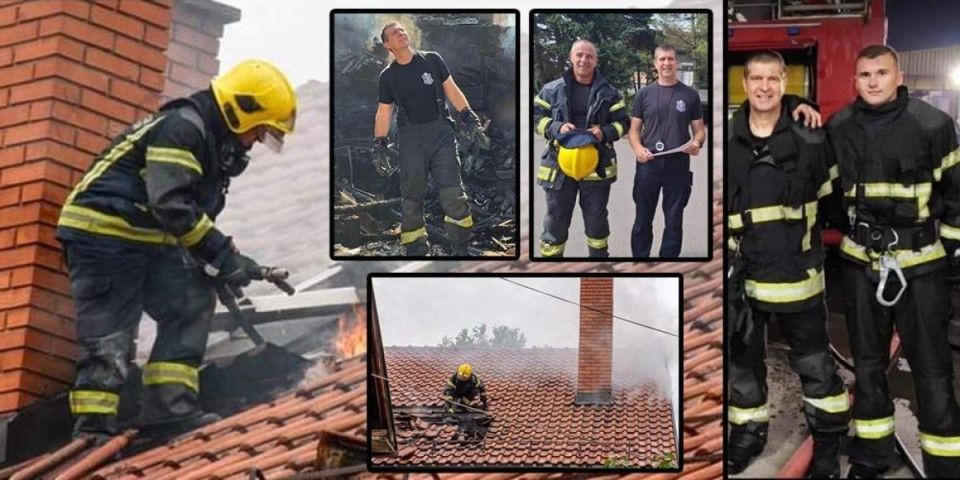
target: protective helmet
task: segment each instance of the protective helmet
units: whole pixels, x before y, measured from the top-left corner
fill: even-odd
[[[239,134],[261,125],[269,126],[268,133],[278,137],[294,132],[297,104],[293,88],[284,74],[274,65],[262,60],[245,60],[226,73],[212,79],[211,87],[219,108],[223,115],[230,130]]]
[[[469,380],[472,375],[472,367],[468,364],[463,364],[458,367],[457,374],[458,379],[463,380]]]
[[[568,176],[578,181],[586,177],[595,171],[599,162],[599,152],[596,146],[598,142],[596,138],[590,131],[583,129],[572,129],[557,138],[558,145],[558,163],[561,171]]]

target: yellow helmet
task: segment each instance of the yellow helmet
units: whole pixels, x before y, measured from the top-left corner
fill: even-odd
[[[297,102],[293,88],[284,74],[274,65],[262,60],[245,60],[226,73],[212,79],[211,88],[222,113],[230,130],[238,134],[246,132],[257,126],[264,125],[279,131],[274,133],[289,134],[294,132]]]
[[[557,139],[559,144],[557,161],[562,172],[577,181],[586,177],[595,171],[599,162],[599,151],[596,146],[597,141],[595,136],[589,131],[581,129],[575,129],[569,131]]]
[[[472,375],[472,367],[468,364],[463,364],[458,367],[457,374],[458,379],[463,380],[469,380]]]

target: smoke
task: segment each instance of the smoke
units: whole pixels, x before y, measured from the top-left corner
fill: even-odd
[[[304,388],[313,383],[323,379],[331,374],[331,372],[323,361],[318,361],[305,372],[304,377],[298,385],[297,388]]]

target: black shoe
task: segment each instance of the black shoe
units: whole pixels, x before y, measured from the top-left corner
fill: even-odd
[[[725,462],[728,470],[728,474],[737,474],[743,472],[749,465],[754,457],[758,456],[763,450],[765,446],[765,442],[755,435],[749,434],[744,434],[736,436],[740,438],[731,437]]]
[[[840,478],[840,467],[838,459],[840,444],[840,436],[836,435],[814,435],[813,460],[807,474],[807,478]]]
[[[881,478],[882,473],[884,473],[886,469],[876,467],[857,464],[853,464],[848,473],[846,478]]]

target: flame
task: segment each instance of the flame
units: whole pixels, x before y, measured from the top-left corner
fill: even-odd
[[[367,349],[366,313],[364,306],[355,306],[354,311],[352,315],[347,313],[341,314],[339,320],[339,332],[337,337],[334,341],[338,355],[344,358],[349,358],[366,353]]]

